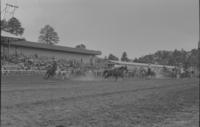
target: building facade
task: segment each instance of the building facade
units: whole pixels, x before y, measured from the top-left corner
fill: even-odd
[[[99,51],[83,49],[67,47],[55,45],[50,45],[27,41],[18,39],[18,40],[8,37],[2,37],[1,35],[1,55],[9,57],[9,56],[14,55],[36,56],[52,57],[59,59],[72,60],[83,63],[91,63],[93,64],[97,55],[101,55],[101,52]]]

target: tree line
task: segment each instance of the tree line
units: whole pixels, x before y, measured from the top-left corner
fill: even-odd
[[[7,21],[5,20],[1,20],[1,30],[8,32],[15,35],[22,35],[24,33],[24,29],[21,25],[21,23],[17,18],[13,17]]]
[[[189,51],[186,51],[182,49],[180,50],[175,49],[174,51],[158,51],[152,54],[147,55],[137,58],[133,60],[134,62],[145,63],[159,64],[164,65],[181,66],[183,66],[185,68],[190,68],[188,67],[194,66],[199,67],[198,54],[198,49],[193,49]]]
[[[105,57],[105,59],[118,61],[120,59],[118,57],[111,53],[107,56],[109,57]],[[123,52],[121,57],[120,60],[126,62],[130,62],[130,59],[128,57],[126,52]]]
[[[137,58],[136,58],[133,60],[129,59],[126,52],[123,52],[120,60],[122,61],[129,62],[146,63],[157,64],[164,65],[179,66],[183,66],[184,68],[188,68],[192,66],[199,68],[199,62],[198,60],[200,59],[198,53],[199,53],[198,49],[193,49],[189,51],[186,51],[182,49],[180,50],[175,49],[174,51],[169,51],[161,50],[156,52],[152,54],[147,55]],[[109,54],[107,59],[110,60],[114,60],[118,61],[119,59],[119,58],[112,54]]]

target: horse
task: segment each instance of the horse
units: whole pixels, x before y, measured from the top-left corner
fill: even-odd
[[[156,73],[155,72],[150,69],[152,68],[148,68],[147,72],[145,72],[145,77],[150,78],[157,76],[156,75]]]
[[[125,73],[128,73],[128,70],[126,66],[121,66],[123,67],[120,67],[108,70],[104,70],[103,72],[103,76],[106,80],[108,77],[114,77],[116,81],[120,76],[122,79],[123,79],[125,75]]]
[[[55,74],[56,70],[52,68],[48,68],[44,76],[44,79],[49,79],[50,77],[54,77],[56,73]]]
[[[156,76],[156,73],[155,72],[150,69],[152,68],[145,69],[147,68],[141,68],[135,71],[135,76],[138,78],[145,79],[149,79]]]
[[[156,73],[153,71],[149,71],[151,72],[147,73],[147,77],[152,78],[156,76]]]
[[[54,62],[52,66],[48,66],[47,69],[47,70],[44,76],[44,79],[49,79],[47,78],[54,77],[56,74],[57,66],[56,62],[55,64]]]

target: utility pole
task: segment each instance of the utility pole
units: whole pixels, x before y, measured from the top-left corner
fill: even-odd
[[[200,0],[199,1],[199,14],[198,12],[199,16],[199,32],[198,30],[199,34],[199,39],[198,44],[199,56],[200,59]],[[199,61],[200,61],[200,60],[199,59]]]
[[[198,49],[198,63],[199,61],[198,66],[199,67],[198,70],[200,69],[200,64],[199,66],[200,62],[200,0],[199,1],[199,14],[198,12],[199,16],[199,36]],[[199,74],[199,78],[200,80],[200,71],[198,72]],[[200,85],[200,81],[199,80],[199,85]]]
[[[199,14],[198,12],[199,16],[198,14],[199,18],[199,25],[198,23],[199,27],[199,32],[198,30],[199,34],[199,39],[198,44],[198,48],[200,51],[200,0],[199,1],[199,7],[198,5],[199,9]],[[199,52],[199,54],[200,54],[200,53]]]
[[[6,7],[7,6],[11,8],[12,8],[14,9],[10,12],[12,16],[13,17],[16,9],[19,8],[18,6],[6,3]]]
[[[14,17],[14,14],[17,8],[19,8],[19,7],[13,4],[6,3],[6,6],[0,13],[3,17],[2,18],[2,19],[6,19],[6,15],[10,16],[7,18],[11,17],[10,18]]]

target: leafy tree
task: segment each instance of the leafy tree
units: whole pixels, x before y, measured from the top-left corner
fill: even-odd
[[[1,20],[1,29],[12,34],[17,35],[22,35],[24,32],[24,28],[22,27],[20,22],[17,18],[13,17],[7,21],[3,20]]]
[[[191,67],[192,66],[198,65],[198,50],[196,49],[192,49],[190,52],[190,56],[189,56],[187,61]]]
[[[49,25],[45,25],[44,28],[41,29],[39,38],[39,42],[52,45],[55,44],[59,42],[59,38],[57,32],[55,32],[53,28]]]
[[[123,52],[121,59],[121,61],[125,61],[128,62],[129,60],[126,52]]]
[[[173,65],[171,66],[184,65],[182,66],[186,69],[192,66],[194,66],[199,67],[198,58],[198,49],[192,49],[192,50],[187,52],[182,49],[183,50],[166,51],[158,51],[155,53],[150,55],[146,55],[142,57],[138,57],[140,58],[134,60],[135,62],[148,63],[155,63],[163,65]]]
[[[77,45],[76,48],[85,49],[86,49],[86,46],[83,44],[79,44],[81,45]]]
[[[138,58],[136,58],[132,61],[135,62],[139,62]]]
[[[6,28],[7,28],[7,24],[6,20],[1,20],[1,30],[7,31]]]
[[[114,60],[118,61],[119,59],[119,58],[112,54],[110,54],[109,53],[108,60]]]

